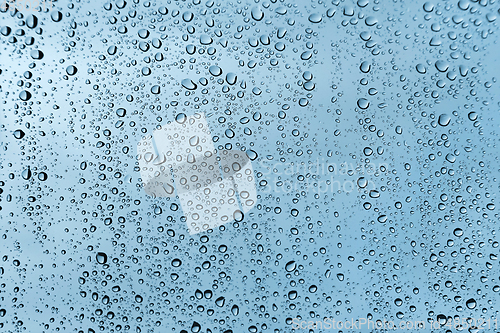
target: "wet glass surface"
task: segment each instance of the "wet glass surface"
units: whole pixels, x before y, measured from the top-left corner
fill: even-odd
[[[0,332],[313,332],[377,332],[395,325],[403,332],[498,332],[500,279],[498,229],[500,89],[497,81],[500,3],[494,0],[426,1],[346,1],[230,0],[142,1],[0,1]]]

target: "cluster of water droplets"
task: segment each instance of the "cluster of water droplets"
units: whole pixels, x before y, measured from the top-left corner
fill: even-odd
[[[492,321],[498,317],[500,284],[498,229],[498,123],[497,44],[499,5],[495,1],[389,2],[374,0],[342,1],[222,1],[208,0],[166,1],[120,0],[104,3],[85,0],[48,2],[30,10],[7,4],[0,9],[0,87],[2,111],[0,126],[0,238],[0,331],[153,332],[292,332],[294,317],[301,321],[344,320],[358,318],[438,322],[442,331],[459,322],[457,329],[475,332],[478,318]],[[136,153],[137,142],[170,123],[182,124],[192,114],[205,114],[216,150],[240,150],[252,162],[258,194],[256,206],[246,214],[238,212],[233,221],[195,235],[189,234],[184,213],[177,197],[154,198],[144,191],[139,160],[154,158]],[[199,136],[183,138],[190,144],[186,156],[199,145]]]

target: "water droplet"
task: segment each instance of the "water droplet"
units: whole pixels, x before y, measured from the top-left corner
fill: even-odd
[[[448,153],[445,158],[446,158],[447,161],[451,163],[454,163],[456,159],[455,155],[454,155],[450,153]]]
[[[296,262],[294,261],[290,261],[285,265],[285,269],[287,272],[291,272],[295,270],[296,268]]]
[[[303,74],[303,76],[304,80],[309,81],[313,79],[313,74],[309,71],[305,71]]]
[[[31,178],[32,174],[31,170],[28,166],[28,168],[24,170],[23,171],[21,174],[22,178],[26,180],[29,180]]]
[[[126,114],[126,109],[122,108],[118,108],[116,111],[116,115],[120,117],[124,117]]]
[[[183,113],[178,113],[180,114],[177,114],[175,119],[177,123],[181,124],[185,123],[187,119],[187,115]]]
[[[200,43],[203,45],[210,45],[213,41],[211,37],[206,34],[202,34],[200,37]]]
[[[441,114],[438,119],[439,126],[440,125],[444,127],[447,126],[450,122],[451,121],[451,117],[447,114]]]
[[[465,11],[469,9],[470,5],[470,1],[468,0],[461,0],[458,2],[458,6],[460,9]]]
[[[152,85],[151,92],[154,94],[159,94],[160,92],[160,86],[158,85],[154,85],[153,87]]]
[[[417,72],[421,74],[425,74],[427,70],[426,69],[424,65],[422,64],[417,64],[416,67]]]
[[[146,39],[149,35],[150,34],[149,30],[145,29],[140,29],[138,32],[138,36],[143,39]]]
[[[256,6],[251,9],[251,15],[253,19],[257,21],[261,21],[262,20],[264,16],[264,13],[261,8],[262,7]]]
[[[190,22],[194,18],[194,14],[192,12],[188,11],[187,11],[183,13],[182,17],[185,22]]]
[[[358,186],[361,188],[365,188],[368,184],[368,180],[364,177],[360,177],[357,182]]]
[[[19,97],[22,101],[28,101],[31,97],[32,96],[30,92],[26,90],[24,90],[20,92]]]
[[[28,28],[32,29],[36,27],[38,23],[38,18],[32,14],[28,16],[26,20],[26,24]]]
[[[222,70],[219,66],[213,65],[209,67],[209,71],[211,75],[216,76],[220,76],[222,74]]]
[[[366,109],[368,108],[370,103],[369,102],[368,100],[364,98],[360,98],[357,102],[358,107],[362,109]]]
[[[336,12],[336,10],[332,8],[329,8],[326,13],[327,17],[330,18],[334,16]]]
[[[312,56],[312,51],[305,51],[301,54],[300,58],[303,60],[309,60]]]
[[[466,305],[468,309],[473,309],[475,308],[477,304],[475,300],[476,299],[471,298],[470,299],[466,301]]]
[[[445,60],[437,60],[435,64],[436,69],[441,72],[446,72],[448,70],[449,66],[449,62]]]
[[[59,11],[52,11],[51,14],[51,18],[54,22],[58,22],[62,20],[63,16],[63,14]]]
[[[181,83],[183,87],[189,90],[196,90],[197,86],[192,80],[188,79],[183,79]]]
[[[276,13],[281,14],[279,15],[284,15],[288,12],[287,11],[286,7],[282,6],[281,6],[276,9]]]
[[[368,73],[370,70],[371,68],[371,64],[367,61],[365,61],[361,63],[360,68],[361,72],[366,73]]]
[[[314,13],[315,14],[311,14],[308,19],[311,23],[320,23],[322,20],[322,18],[320,14]]]
[[[15,130],[13,134],[16,139],[21,139],[25,136],[25,132],[23,130],[17,129],[19,130]]]
[[[472,111],[472,113],[471,111],[468,115],[469,120],[474,121],[476,121],[478,117],[478,114],[477,113]]]
[[[372,16],[368,16],[365,20],[365,24],[368,26],[373,26],[378,23],[378,19]]]
[[[107,262],[107,258],[108,260],[107,254],[103,252],[98,252],[96,256],[96,259],[99,264],[106,264]]]
[[[237,79],[237,75],[236,74],[229,72],[231,73],[227,73],[226,78],[226,82],[231,85],[234,85],[236,83]]]
[[[433,11],[434,7],[434,6],[435,5],[430,2],[426,2],[425,4],[424,2],[423,8],[425,12],[429,12],[429,13]]]
[[[43,52],[40,50],[32,50],[30,53],[31,57],[36,60],[41,60],[44,56]]]
[[[383,223],[385,223],[386,222],[388,218],[387,215],[381,215],[377,218],[378,222]]]
[[[218,307],[223,307],[225,303],[225,299],[222,295],[221,297],[217,298],[215,302]]]
[[[77,72],[77,67],[73,65],[71,65],[66,68],[66,73],[71,76],[75,75]]]

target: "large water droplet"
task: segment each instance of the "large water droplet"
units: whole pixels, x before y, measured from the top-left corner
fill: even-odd
[[[200,37],[200,43],[203,45],[208,45],[212,43],[213,41],[211,37],[206,34],[202,34]]]
[[[26,20],[26,24],[28,28],[32,29],[36,27],[38,23],[38,18],[32,14],[28,16]]]
[[[219,66],[213,65],[209,67],[209,71],[211,75],[216,76],[220,76],[222,74],[222,70]]]
[[[236,83],[237,79],[237,78],[236,74],[229,72],[226,76],[226,82],[231,85],[234,85]]]
[[[126,114],[126,110],[123,108],[118,108],[116,111],[117,116],[122,117],[124,117]]]
[[[475,308],[477,304],[475,300],[476,299],[471,298],[466,301],[466,305],[468,309],[473,309]]]
[[[32,96],[30,92],[26,90],[24,90],[20,92],[19,97],[22,101],[28,101],[31,97]]]
[[[194,90],[198,87],[197,86],[192,80],[188,79],[183,79],[181,83],[183,87],[189,90]]]
[[[16,139],[21,139],[25,136],[25,132],[23,130],[19,129],[17,130],[15,130],[13,134]]]
[[[437,60],[435,64],[436,69],[441,72],[446,72],[448,70],[449,66],[449,62],[445,60]]]
[[[439,125],[443,126],[443,127],[448,125],[450,122],[451,121],[451,117],[447,114],[441,114],[438,119],[438,121]]]
[[[225,303],[225,299],[222,295],[221,297],[217,298],[215,302],[218,307],[223,307]]]
[[[362,109],[366,109],[368,108],[370,103],[369,102],[368,100],[364,98],[360,98],[357,103],[358,107]]]
[[[311,14],[308,19],[311,23],[320,23],[322,20],[322,18],[320,14],[314,13],[315,14]]]
[[[103,252],[98,252],[96,256],[96,259],[99,264],[106,264],[107,260],[107,254]]]
[[[143,39],[146,39],[149,35],[150,34],[149,30],[145,29],[140,29],[138,32],[138,36]]]
[[[50,17],[51,15],[51,19],[55,22],[58,22],[62,20],[63,16],[63,14],[59,11],[52,11]]]
[[[26,168],[26,169],[22,171],[21,175],[23,179],[28,180],[31,178],[32,174],[30,167]]]
[[[44,56],[43,52],[40,50],[32,50],[30,53],[31,57],[36,60],[41,60]]]
[[[251,9],[251,15],[253,19],[257,21],[261,21],[262,20],[264,16],[264,13],[261,8],[262,7],[256,6]]]
[[[71,76],[75,75],[77,72],[77,67],[73,65],[71,65],[66,68],[66,73]]]
[[[291,272],[295,270],[296,268],[296,262],[294,261],[290,261],[285,265],[285,269],[287,272]]]
[[[425,74],[427,70],[426,69],[424,65],[419,63],[419,64],[416,65],[416,69],[418,73],[423,74]]]
[[[286,7],[282,6],[281,6],[276,9],[276,13],[281,14],[279,15],[284,15],[288,12],[287,11]]]

